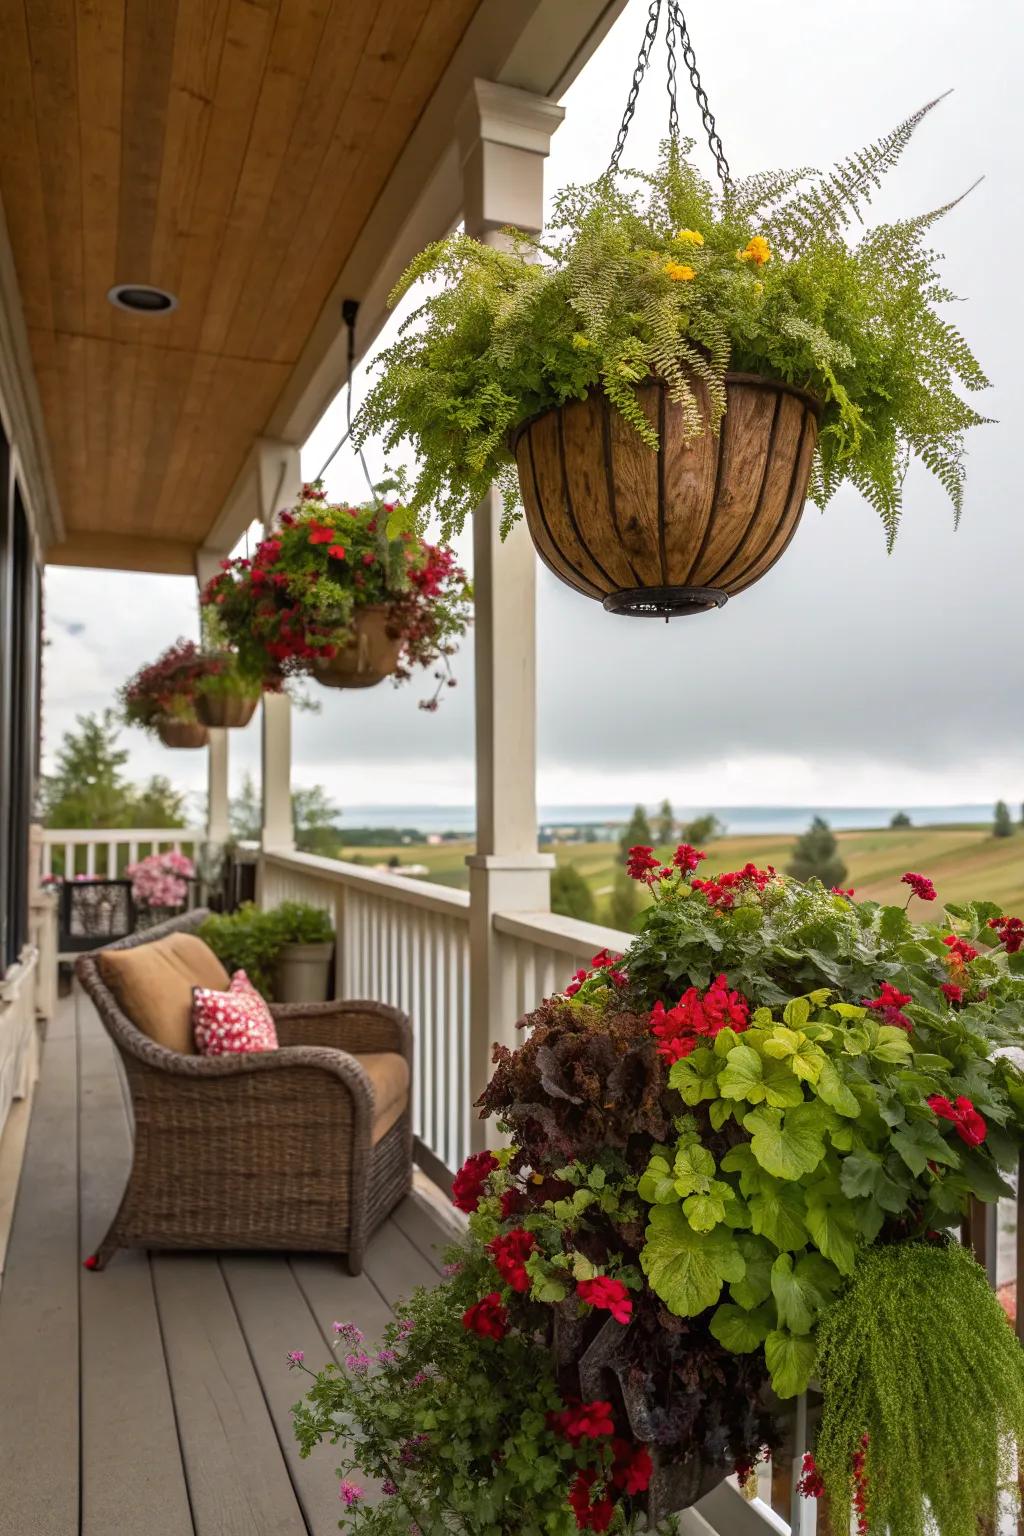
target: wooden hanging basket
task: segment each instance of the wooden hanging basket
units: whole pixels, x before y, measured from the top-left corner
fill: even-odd
[[[193,749],[207,746],[209,738],[207,726],[197,721],[185,721],[166,719],[157,722],[157,729],[160,740],[166,747],[174,749]]]
[[[670,398],[664,381],[653,379],[636,386],[636,396],[659,438],[659,451],[650,448],[600,391],[522,422],[511,437],[528,525],[540,558],[565,583],[614,612],[637,616],[666,617],[709,611],[759,580],[783,554],[799,523],[807,491],[821,408],[813,395],[781,382],[744,373],[726,377],[727,410],[716,435],[709,427],[698,437],[685,440],[681,408]],[[703,382],[692,381],[706,420],[709,401]]]
[[[384,603],[361,608],[353,619],[354,634],[351,642],[340,648],[334,658],[317,660],[312,675],[325,686],[340,688],[362,688],[374,686],[396,672],[403,643],[403,637],[389,632],[390,607]]]
[[[259,693],[251,696],[227,695],[212,695],[199,693],[196,697],[195,708],[200,723],[205,727],[219,729],[234,729],[246,727],[253,716],[260,698]]]

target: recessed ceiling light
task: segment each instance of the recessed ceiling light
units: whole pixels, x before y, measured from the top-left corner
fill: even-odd
[[[107,297],[114,306],[130,312],[151,314],[168,313],[177,307],[178,300],[173,294],[158,288],[143,284],[118,284],[109,290]]]

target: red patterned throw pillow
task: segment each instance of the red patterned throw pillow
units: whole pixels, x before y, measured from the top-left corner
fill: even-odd
[[[233,974],[228,992],[198,987],[193,988],[193,1022],[196,1048],[199,1054],[206,1056],[274,1050],[279,1047],[273,1017],[266,1002],[249,980],[243,969]]]

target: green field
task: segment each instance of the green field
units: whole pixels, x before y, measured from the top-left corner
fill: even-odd
[[[848,868],[847,884],[853,886],[858,897],[904,902],[906,891],[899,879],[906,870],[923,872],[934,880],[941,901],[961,902],[973,898],[991,900],[1012,913],[1024,910],[1024,829],[1018,827],[1010,838],[993,838],[989,827],[965,825],[837,832],[841,855]],[[397,855],[403,865],[420,864],[429,867],[431,880],[450,886],[466,887],[465,856],[474,850],[471,841],[432,846],[421,845],[357,850],[365,864],[372,865]],[[792,836],[723,836],[710,843],[701,873],[712,874],[739,867],[748,860],[785,869],[794,841]],[[617,845],[609,843],[571,843],[551,847],[558,862],[575,864],[598,899],[598,921],[607,921],[606,904],[619,854]],[[929,909],[915,900],[916,915],[924,917]],[[338,853],[341,858],[351,857],[354,851]],[[668,857],[672,849],[661,849],[662,856]]]

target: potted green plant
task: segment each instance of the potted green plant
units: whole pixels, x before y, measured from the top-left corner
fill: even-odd
[[[244,667],[237,651],[228,644],[213,610],[203,610],[203,646],[201,654],[201,671],[196,682],[195,706],[198,717],[207,727],[225,729],[243,728],[249,723],[264,691],[275,691],[276,684],[274,678],[266,678],[261,670]]]
[[[714,879],[700,879],[701,852],[684,843],[665,867],[646,846],[630,850],[628,874],[652,890],[642,929],[624,957],[603,953],[530,1016],[520,1048],[495,1047],[496,1070],[479,1104],[510,1140],[501,1151],[475,1153],[456,1178],[452,1195],[470,1224],[445,1285],[414,1300],[374,1360],[343,1326],[344,1361],[316,1376],[296,1423],[304,1450],[323,1438],[348,1440],[346,1465],[386,1479],[390,1499],[370,1511],[348,1477],[347,1528],[383,1533],[478,1528],[510,1535],[651,1529],[734,1470],[745,1481],[759,1457],[787,1439],[796,1396],[815,1385],[822,1397],[800,1491],[828,1497],[834,1530],[921,1536],[927,1507],[943,1536],[974,1536],[1004,1500],[1020,1509],[1014,1458],[1024,1432],[1024,1355],[983,1272],[955,1237],[968,1202],[1009,1195],[1024,1132],[1024,1076],[1004,1052],[1024,1034],[1024,923],[983,902],[948,908],[941,924],[750,865]],[[927,877],[907,874],[908,902],[936,899]]]
[[[644,616],[714,609],[761,578],[781,556],[795,532],[807,494],[821,508],[849,480],[880,514],[890,546],[899,523],[905,462],[915,455],[941,480],[959,517],[964,483],[963,442],[966,429],[984,420],[959,394],[988,383],[968,345],[940,308],[950,299],[927,241],[946,208],[872,228],[851,245],[847,231],[934,103],[930,104],[828,174],[780,171],[731,180],[717,144],[723,187],[717,192],[687,157],[693,141],[669,138],[653,175],[611,168],[594,183],[561,191],[542,240],[511,233],[510,249],[495,248],[459,233],[432,245],[413,262],[391,295],[394,303],[422,278],[432,289],[379,360],[380,375],[355,420],[358,442],[380,433],[387,448],[410,443],[421,466],[411,494],[391,525],[410,527],[429,510],[441,512],[444,538],[454,536],[493,482],[503,491],[506,529],[524,511],[539,557],[567,584],[613,611]]]
[[[434,710],[444,686],[454,686],[449,661],[470,620],[471,587],[451,548],[431,545],[408,530],[389,538],[386,525],[399,506],[395,499],[354,506],[328,503],[320,483],[304,486],[298,507],[280,514],[275,529],[258,546],[252,559],[234,559],[205,587],[201,600],[235,648],[244,667],[271,679],[305,674],[327,686],[345,688],[373,687],[388,676],[403,682],[417,666],[433,670],[438,686],[422,707]]]
[[[279,1002],[318,1002],[327,1000],[330,967],[334,951],[334,930],[327,912],[301,902],[286,902],[265,911],[248,902],[232,913],[212,915],[200,926],[199,935],[214,951],[229,972],[244,969],[252,983],[265,996]]]

